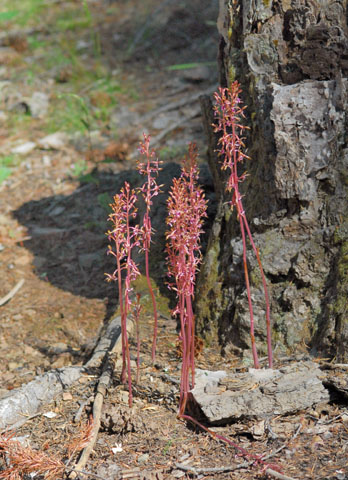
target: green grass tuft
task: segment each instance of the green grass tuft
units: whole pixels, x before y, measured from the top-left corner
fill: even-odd
[[[4,180],[10,176],[12,172],[14,167],[18,164],[18,160],[16,156],[14,155],[7,155],[9,156],[0,157],[0,185]]]

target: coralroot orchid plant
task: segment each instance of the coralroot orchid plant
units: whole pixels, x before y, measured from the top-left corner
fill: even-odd
[[[184,414],[189,389],[194,386],[194,342],[195,332],[193,308],[194,288],[197,270],[202,259],[201,255],[200,236],[202,232],[203,221],[206,216],[207,201],[201,188],[198,184],[197,150],[194,144],[189,145],[189,154],[185,159],[180,178],[174,179],[167,203],[168,209],[167,223],[169,228],[166,235],[167,241],[168,267],[169,275],[174,279],[170,286],[177,293],[178,303],[174,313],[180,316],[182,351],[182,365],[180,391],[180,399],[179,416]],[[189,371],[191,370],[191,384],[189,378]]]
[[[229,439],[214,432],[186,413],[186,406],[189,390],[194,387],[194,317],[192,305],[194,296],[194,288],[197,270],[202,259],[201,255],[200,236],[203,232],[203,223],[206,216],[207,203],[203,191],[198,184],[197,150],[193,143],[189,147],[189,153],[185,160],[180,177],[173,180],[173,184],[167,201],[168,211],[167,223],[169,228],[166,235],[167,240],[168,266],[169,275],[174,279],[170,287],[177,292],[178,301],[177,306],[173,313],[180,315],[182,350],[182,363],[180,389],[180,400],[178,417],[191,422],[210,434],[214,438],[223,442],[235,448],[245,457],[252,459],[253,463],[258,464],[265,470],[272,467],[278,471],[278,466],[267,464],[261,456],[252,454]],[[191,369],[191,383],[189,376]]]
[[[139,189],[143,196],[146,206],[146,210],[143,219],[142,229],[143,229],[142,247],[145,253],[145,271],[147,283],[152,302],[154,315],[154,326],[152,350],[152,361],[155,362],[156,347],[158,324],[158,318],[156,301],[150,279],[149,264],[149,254],[151,241],[152,229],[150,213],[153,197],[157,196],[161,191],[161,186],[157,185],[156,178],[161,169],[160,166],[161,162],[156,158],[156,154],[154,150],[150,150],[150,136],[143,133],[144,141],[140,143],[139,151],[145,158],[145,162],[138,162],[137,168],[140,174],[145,176],[146,179],[142,187]]]
[[[213,437],[235,447],[240,453],[265,469],[271,466],[259,456],[251,454],[230,440],[212,431],[187,414],[186,407],[189,391],[194,387],[195,375],[195,323],[193,307],[195,281],[199,265],[202,261],[200,236],[203,232],[203,223],[206,216],[207,204],[203,191],[198,182],[197,150],[195,144],[190,144],[188,154],[185,158],[179,178],[174,178],[167,202],[168,214],[166,221],[168,228],[166,233],[168,272],[171,279],[170,288],[176,292],[178,302],[173,314],[180,316],[180,337],[182,344],[182,359],[179,412],[177,417],[190,421],[209,433]],[[107,278],[118,282],[122,335],[122,355],[123,361],[121,379],[125,384],[127,372],[129,393],[129,405],[132,405],[131,379],[129,346],[126,325],[131,303],[129,295],[132,289],[130,284],[140,273],[132,258],[132,251],[135,246],[144,251],[146,276],[152,300],[155,320],[152,351],[152,360],[155,356],[157,329],[157,311],[155,298],[149,275],[149,255],[152,231],[150,213],[153,197],[159,194],[161,186],[157,185],[155,178],[160,169],[154,150],[150,150],[150,137],[144,134],[144,142],[140,143],[140,153],[146,157],[144,163],[138,162],[138,171],[147,178],[139,191],[143,196],[146,206],[142,227],[130,225],[130,220],[136,217],[137,191],[131,190],[127,181],[120,194],[114,196],[114,202],[111,206],[113,211],[109,216],[114,228],[107,233],[109,240],[115,243],[115,252],[109,245],[109,253],[116,258],[116,270]],[[254,335],[254,321],[246,253],[246,240],[248,236],[259,265],[266,299],[266,311],[269,366],[272,367],[271,331],[268,292],[259,254],[252,237],[243,207],[242,200],[238,185],[245,178],[246,174],[238,174],[238,164],[248,157],[243,152],[244,144],[241,135],[245,127],[241,125],[240,120],[244,116],[239,97],[240,88],[236,81],[230,89],[221,89],[215,95],[216,104],[215,113],[217,120],[215,131],[221,133],[220,144],[220,154],[223,158],[222,169],[230,172],[227,191],[232,193],[231,208],[236,208],[242,234],[244,271],[250,311],[251,341],[255,367],[259,367]],[[139,294],[134,310],[137,333],[137,383],[139,378],[139,317],[141,308]],[[123,289],[122,276],[124,272],[125,280]]]
[[[129,401],[129,406],[132,406],[132,389],[129,346],[127,330],[127,316],[130,310],[131,304],[130,294],[132,290],[131,284],[140,273],[135,263],[132,258],[132,252],[135,247],[139,247],[143,236],[142,232],[138,225],[131,226],[130,221],[136,217],[137,211],[136,205],[137,198],[135,190],[130,188],[129,182],[125,182],[124,186],[119,194],[114,196],[114,203],[111,204],[112,212],[107,219],[113,223],[113,230],[107,232],[109,240],[114,242],[115,246],[115,252],[109,244],[108,253],[116,257],[116,263],[117,267],[113,274],[106,274],[108,281],[114,280],[118,282],[119,301],[121,318],[122,356],[122,364],[121,381],[126,384],[126,378],[128,375]],[[125,283],[123,292],[122,277],[122,271],[125,271]]]
[[[221,88],[214,95],[216,103],[214,110],[217,122],[214,126],[216,131],[221,135],[219,142],[220,146],[219,153],[223,160],[222,169],[229,171],[229,178],[227,183],[226,190],[232,194],[232,198],[230,202],[231,209],[236,208],[241,232],[243,248],[243,260],[245,280],[250,314],[250,326],[251,344],[254,363],[255,368],[259,368],[259,361],[255,342],[254,327],[254,318],[248,269],[247,262],[247,254],[246,237],[248,236],[251,245],[257,260],[262,280],[265,298],[266,310],[267,341],[268,351],[268,359],[269,367],[272,368],[271,324],[270,315],[270,305],[268,291],[259,253],[252,236],[243,206],[242,199],[239,189],[239,183],[245,179],[246,173],[238,174],[238,164],[248,157],[243,151],[245,147],[242,136],[243,131],[246,127],[241,124],[241,120],[244,116],[244,111],[246,107],[240,107],[241,101],[239,96],[241,89],[239,83],[235,80],[229,89],[225,88]]]

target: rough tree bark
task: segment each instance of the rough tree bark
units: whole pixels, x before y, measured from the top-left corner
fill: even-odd
[[[220,63],[220,82],[224,86],[237,79],[243,87],[243,100],[247,106],[247,120],[251,128],[247,142],[251,159],[246,165],[249,175],[244,185],[244,204],[262,259],[272,298],[273,336],[276,352],[287,352],[309,347],[315,352],[336,357],[346,362],[348,358],[348,320],[347,316],[348,280],[348,79],[348,8],[345,0],[220,0],[219,30],[221,37],[219,57]],[[226,351],[230,346],[249,355],[249,319],[242,264],[242,247],[237,222],[224,203],[223,178],[216,167],[215,138],[211,130],[211,108],[208,98],[202,98],[202,105],[210,143],[209,158],[217,192],[221,193],[220,207],[211,234],[209,246],[199,280],[196,307],[199,333],[209,340],[218,336]],[[265,350],[265,315],[261,281],[251,252],[249,259],[253,283],[252,291],[256,314],[256,330],[261,352]]]

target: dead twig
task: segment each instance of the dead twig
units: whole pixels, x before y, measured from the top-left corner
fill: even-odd
[[[158,116],[161,113],[179,109],[181,107],[185,107],[197,101],[202,96],[206,95],[210,95],[216,90],[216,85],[210,85],[209,87],[194,94],[191,94],[179,99],[179,100],[169,103],[168,102],[154,110],[142,116],[141,121],[145,121]]]
[[[281,480],[296,480],[292,477],[291,477],[281,474],[281,473],[269,468],[268,467],[265,471],[266,474],[273,477],[278,479]]]
[[[23,417],[30,415],[35,415],[38,411],[42,411],[43,406],[51,401],[74,383],[85,373],[90,369],[100,369],[109,352],[121,347],[121,332],[120,317],[115,317],[110,322],[105,331],[101,333],[100,338],[89,361],[83,367],[75,366],[64,367],[50,371],[36,377],[30,382],[12,391],[10,395],[0,399],[0,428],[7,430],[9,426],[22,421]]]
[[[92,452],[96,442],[100,427],[101,413],[103,402],[106,395],[108,386],[109,386],[114,369],[114,364],[109,358],[106,363],[99,381],[96,394],[94,401],[93,408],[93,425],[90,437],[88,443],[84,449],[81,455],[79,460],[74,469],[68,477],[72,479],[75,479],[80,471],[85,467]]]
[[[171,132],[177,128],[182,126],[189,120],[199,115],[200,111],[200,107],[196,109],[192,109],[192,110],[189,115],[188,115],[183,118],[181,118],[177,121],[168,126],[167,128],[161,131],[158,135],[153,137],[152,142],[153,147],[154,145],[158,145],[160,141],[164,138]]]
[[[78,423],[80,420],[84,409],[87,405],[93,401],[93,397],[89,397],[89,398],[81,402],[80,401],[80,406],[78,410],[73,419],[74,424],[75,423]]]
[[[184,471],[189,472],[195,475],[204,474],[215,473],[219,473],[233,471],[248,467],[256,461],[251,461],[249,462],[244,462],[238,465],[230,466],[206,468],[197,468],[179,463],[176,463],[175,466],[177,468]],[[282,474],[268,467],[265,471],[266,474],[280,480],[296,480],[296,479]]]
[[[0,306],[2,306],[5,304],[14,297],[19,290],[23,285],[24,283],[24,279],[21,279],[15,286],[7,295],[0,299]]]
[[[79,470],[78,474],[81,475],[89,476],[97,479],[104,480],[109,480],[104,477],[97,474],[84,470]],[[75,468],[73,467],[67,467],[64,469],[68,472],[74,472],[75,470]]]
[[[116,354],[121,352],[122,345],[121,344],[121,336],[118,336],[117,340],[113,346],[113,344],[109,345],[110,350],[107,355],[104,367],[100,378],[98,384],[93,406],[93,426],[88,443],[82,452],[79,460],[72,472],[69,474],[69,478],[73,480],[77,478],[78,474],[83,470],[86,465],[96,443],[101,421],[101,412],[104,399],[114,371],[114,363],[111,358],[112,354]],[[127,329],[129,333],[132,330],[134,326],[132,322],[127,322]],[[101,351],[102,349],[100,345]]]
[[[302,426],[303,425],[299,424],[296,429],[295,432],[289,440],[288,440],[281,446],[273,452],[270,452],[272,453],[266,455],[262,455],[261,458],[263,460],[267,460],[273,457],[289,445],[289,443],[295,439],[298,435],[300,432],[302,428]]]
[[[15,430],[21,427],[26,423],[32,419],[37,417],[38,416],[42,415],[42,412],[38,412],[30,416],[28,416],[18,421],[12,425],[0,431],[0,434],[3,434],[13,430]]]
[[[250,461],[246,461],[242,463],[237,465],[233,465],[218,467],[202,468],[198,468],[187,465],[180,463],[175,464],[176,468],[180,469],[184,471],[188,471],[196,475],[202,474],[217,473],[221,473],[226,472],[233,471],[249,467],[255,463],[255,459]],[[280,447],[273,452],[269,454],[265,455],[265,454],[260,457],[261,461],[267,460],[273,457],[282,450],[288,446],[290,442],[296,438],[300,432],[302,428],[302,424],[299,424],[296,429],[295,432],[289,440]],[[296,480],[292,478],[282,474],[268,467],[265,471],[265,473],[276,478],[280,480]]]
[[[334,363],[322,362],[324,363],[320,363],[320,368],[324,370],[333,370],[337,368],[343,369],[344,370],[348,370],[348,364],[338,363]]]
[[[242,468],[246,468],[251,465],[254,461],[250,462],[243,462],[242,464],[238,465],[231,465],[227,466],[202,468],[198,468],[180,463],[176,463],[175,466],[176,468],[184,471],[189,472],[195,475],[203,474],[216,473],[220,473],[232,471],[237,470]]]

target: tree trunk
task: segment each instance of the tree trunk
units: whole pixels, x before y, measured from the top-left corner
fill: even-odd
[[[259,248],[272,299],[273,345],[278,354],[311,347],[313,352],[337,357],[342,361],[348,361],[348,326],[347,309],[348,287],[348,112],[348,9],[345,0],[220,0],[219,30],[221,35],[220,50],[220,81],[223,86],[237,80],[241,82],[250,130],[246,141],[251,159],[244,165],[249,174],[243,185],[243,201],[256,243]],[[211,130],[212,116],[208,98],[202,102],[210,144],[209,157],[216,189],[222,197],[197,287],[196,303],[198,332],[209,340],[218,337],[225,350],[235,349],[250,357],[249,317],[242,265],[242,246],[236,218],[226,206],[223,177],[216,165],[215,137]],[[256,332],[260,353],[266,352],[265,337],[266,333],[265,312],[261,279],[258,273],[256,260],[250,250],[248,258],[253,283],[252,292],[256,317]]]

